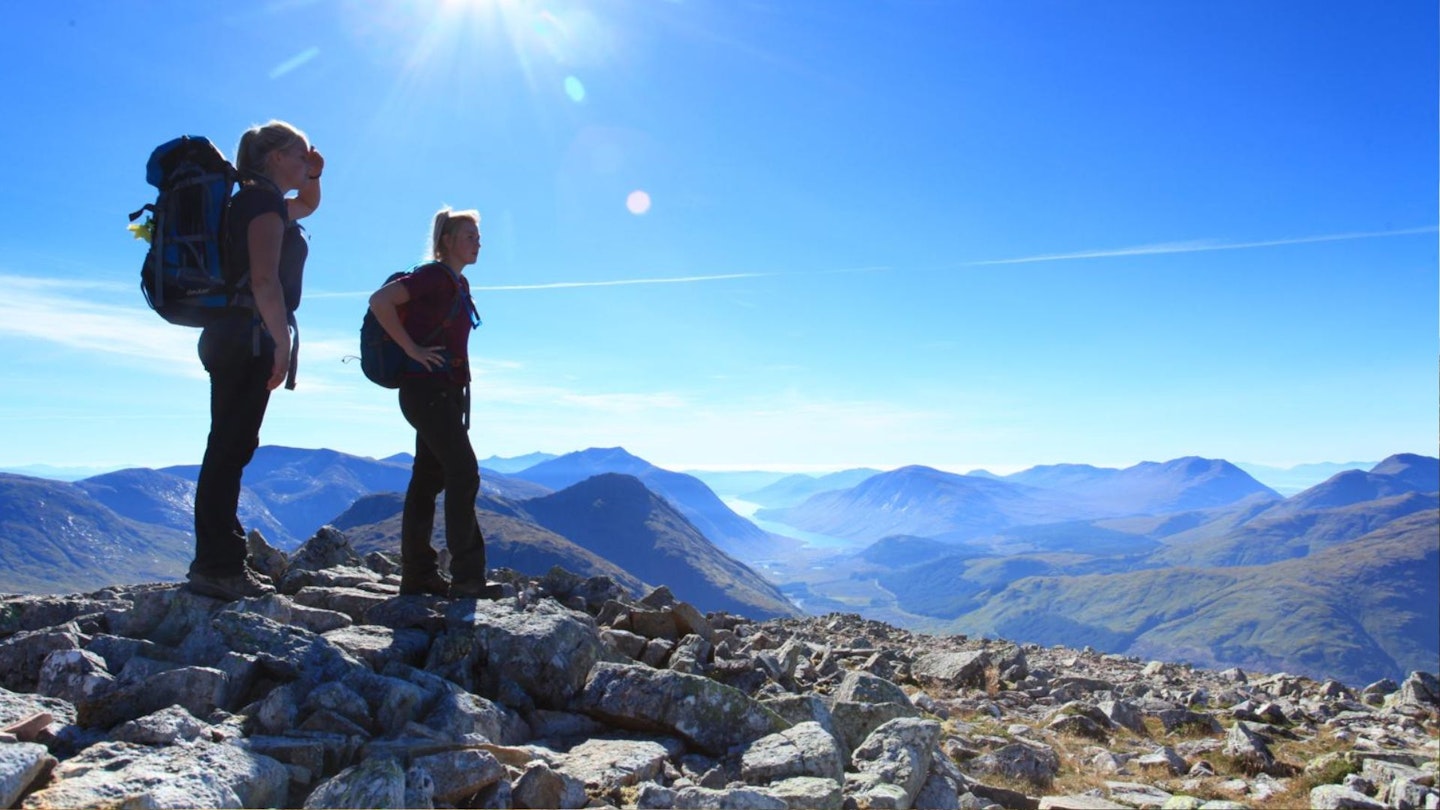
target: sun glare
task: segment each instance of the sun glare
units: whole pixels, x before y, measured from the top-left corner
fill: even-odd
[[[475,9],[482,10],[495,9],[503,12],[523,4],[526,0],[441,0],[440,6],[446,11]]]
[[[572,107],[587,100],[586,71],[604,62],[611,52],[610,28],[599,21],[594,10],[567,0],[389,0],[385,2],[342,0],[353,36],[394,79],[383,89],[371,126],[393,128],[398,123],[433,119],[428,111],[439,103],[451,110],[484,109],[494,120],[547,119],[561,104]]]
[[[537,99],[547,96],[579,104],[587,95],[583,71],[607,61],[616,51],[613,29],[598,19],[595,9],[566,0],[392,0],[386,3],[350,2],[348,17],[359,39],[371,46],[382,60],[399,62],[404,66],[397,82],[398,97],[407,100],[426,95],[430,85],[449,83],[458,75],[482,86],[487,81],[512,81],[518,71]],[[494,92],[480,92],[486,99],[494,98]]]

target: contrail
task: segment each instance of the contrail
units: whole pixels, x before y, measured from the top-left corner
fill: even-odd
[[[271,70],[268,77],[273,80],[277,79],[293,71],[310,61],[320,54],[319,48],[312,46],[278,65]]]
[[[659,284],[674,284],[804,275],[821,275],[880,271],[893,269],[887,266],[868,266],[862,267],[822,270],[751,272],[674,277],[617,279],[588,281],[567,281],[501,285],[471,285],[472,291],[521,291]],[[308,298],[349,298],[368,297],[372,291],[355,291],[323,292],[307,293]]]
[[[1074,260],[1247,249],[1412,235],[1437,232],[1436,225],[1414,228],[1384,231],[1358,232],[1249,242],[1227,243],[1205,240],[1147,245],[1124,248],[1085,251],[1014,258],[965,262],[962,266],[990,266]]]
[[[804,270],[779,272],[751,272],[679,277],[645,278],[568,282],[550,282],[533,284],[478,286],[471,287],[473,290],[496,291],[534,290],[650,284],[666,284],[717,281],[740,279],[803,275],[823,275],[845,273],[869,272],[892,269],[887,266],[868,266],[863,267],[808,271]]]

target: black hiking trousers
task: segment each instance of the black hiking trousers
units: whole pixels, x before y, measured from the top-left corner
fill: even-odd
[[[439,558],[431,543],[438,494],[445,492],[444,512],[446,541],[451,557],[450,570],[453,583],[484,583],[487,569],[484,541],[474,509],[480,485],[479,466],[466,429],[465,388],[444,378],[403,378],[398,392],[401,411],[417,434],[412,475],[406,492],[401,532],[402,577],[422,577],[437,570]]]
[[[246,535],[237,514],[244,469],[259,446],[259,434],[270,396],[267,384],[273,365],[273,341],[264,335],[258,354],[254,351],[248,317],[243,325],[229,324],[207,327],[199,339],[199,356],[210,377],[211,425],[195,493],[195,558],[190,567],[191,573],[216,577],[234,576],[243,573],[247,552]]]

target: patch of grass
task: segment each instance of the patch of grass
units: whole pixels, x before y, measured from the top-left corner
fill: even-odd
[[[1077,795],[1092,790],[1099,790],[1101,796],[1109,794],[1105,784],[1107,780],[1125,778],[1110,774],[1100,774],[1071,767],[1062,762],[1061,770],[1056,776],[1051,786],[1045,790],[1047,794],[1064,795]],[[1030,790],[1036,789],[1032,785]]]
[[[1359,772],[1360,763],[1349,755],[1350,745],[1327,734],[1297,741],[1278,740],[1271,745],[1271,752],[1281,770],[1288,769],[1293,775],[1278,776],[1277,780],[1285,789],[1262,800],[1247,796],[1244,801],[1257,809],[1308,807],[1310,790],[1319,785],[1341,783],[1347,774]],[[1256,777],[1236,758],[1218,751],[1206,756],[1220,779],[1240,778],[1252,781]],[[1304,770],[1296,763],[1314,763],[1314,767]]]
[[[1147,715],[1143,718],[1144,726],[1148,732],[1146,736],[1152,740],[1169,742],[1213,738],[1223,735],[1215,732],[1207,725],[1196,723],[1183,724],[1178,726],[1173,730],[1167,731],[1164,724],[1159,718]]]
[[[1216,751],[1209,754],[1206,759],[1213,767],[1218,778],[1239,778],[1248,779],[1256,775],[1246,765],[1233,755],[1227,754],[1222,751]]]
[[[1036,785],[1028,780],[1000,774],[992,774],[988,773],[974,776],[975,780],[986,786],[1000,788],[1033,797],[1038,791],[1050,792],[1049,787]]]
[[[621,786],[616,793],[622,807],[632,807],[637,806],[639,795],[639,787],[634,785]]]
[[[970,731],[963,735],[956,732],[946,732],[953,736],[974,736],[978,735],[1010,738],[1007,724],[987,713],[979,712],[957,721],[970,725]]]
[[[1314,762],[1315,767],[1308,767],[1297,781],[1303,784],[1307,797],[1310,789],[1322,785],[1343,783],[1346,776],[1362,772],[1361,763],[1351,756],[1342,754],[1323,756]]]
[[[1105,782],[1110,779],[1123,779],[1115,774],[1098,772],[1087,758],[1087,749],[1109,748],[1092,739],[1073,734],[1066,733],[1056,735],[1047,741],[1059,757],[1060,767],[1049,792],[1064,795],[1080,794],[1093,789],[1099,789],[1105,795]]]
[[[1276,808],[1308,806],[1310,790],[1320,785],[1341,783],[1348,774],[1361,772],[1361,762],[1351,754],[1351,745],[1328,735],[1320,735],[1311,739],[1296,741],[1283,741],[1271,747],[1277,761],[1285,763],[1309,763],[1303,770],[1297,767],[1297,776],[1287,781],[1288,790],[1271,798],[1256,807]]]

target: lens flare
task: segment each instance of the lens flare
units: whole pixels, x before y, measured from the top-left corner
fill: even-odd
[[[579,79],[574,76],[567,76],[564,81],[564,91],[569,98],[576,103],[580,103],[585,99],[586,93],[584,85]]]
[[[627,209],[633,214],[638,216],[647,213],[651,206],[651,199],[649,194],[642,190],[634,190],[627,196],[626,205]]]

